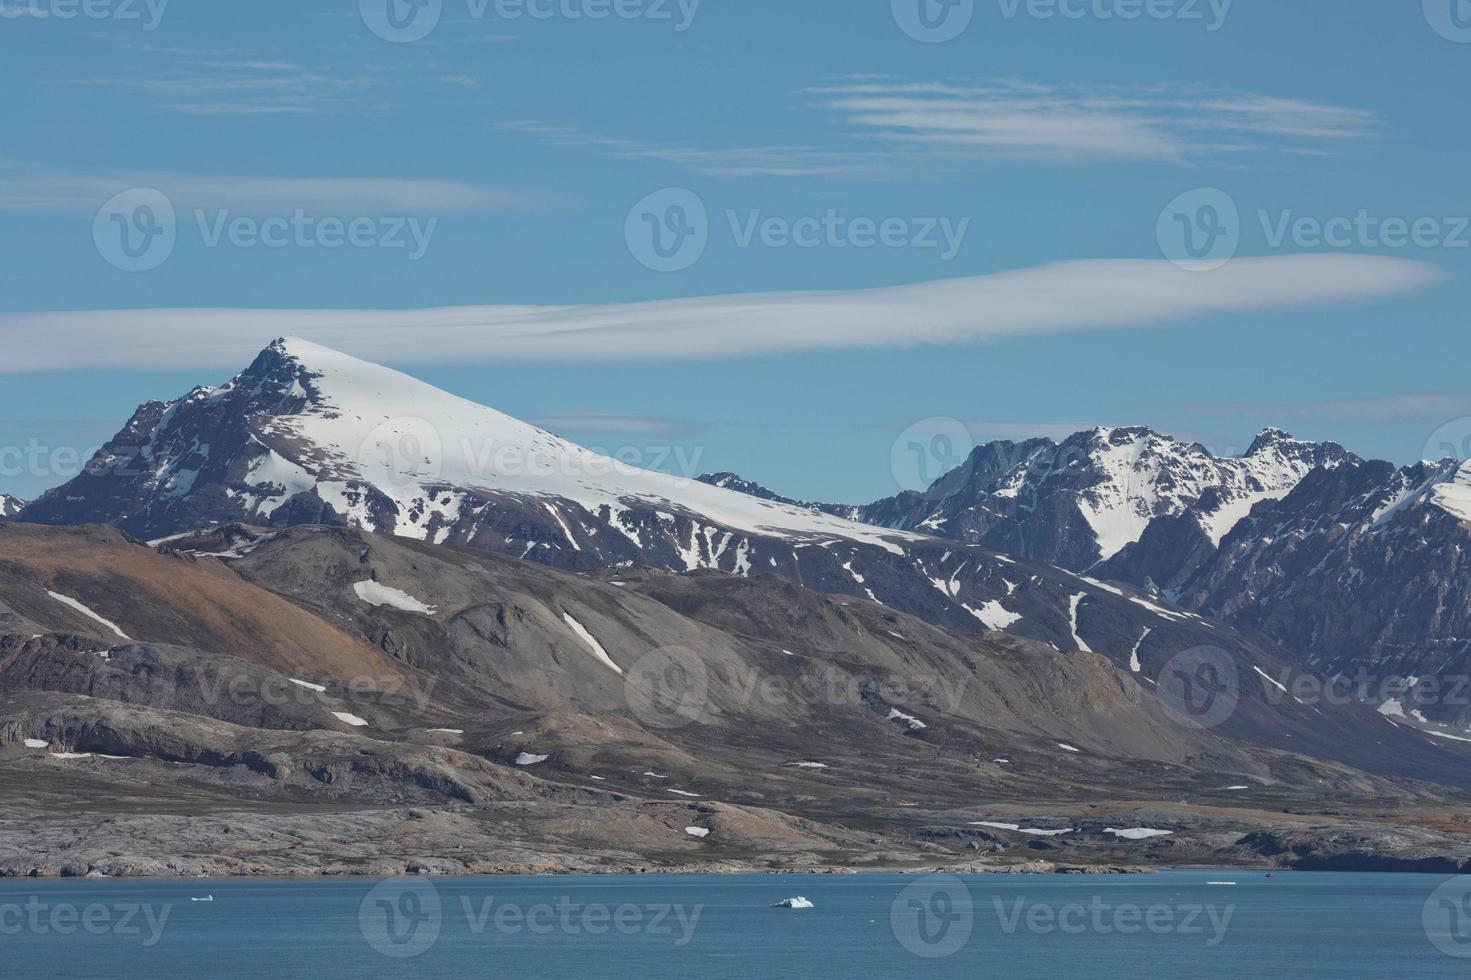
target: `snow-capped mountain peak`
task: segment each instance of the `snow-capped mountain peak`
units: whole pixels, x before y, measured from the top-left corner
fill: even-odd
[[[992,442],[976,449],[964,465],[939,479],[924,495],[903,495],[860,508],[863,519],[887,526],[920,529],[1083,570],[1118,557],[1161,521],[1188,520],[1207,547],[1214,547],[1256,504],[1286,496],[1313,468],[1335,465],[1349,456],[1340,446],[1303,442],[1276,428],[1261,432],[1243,457],[1218,457],[1199,444],[1181,440],[1142,426],[1104,427],[1078,432],[1058,443],[1043,438],[1022,443]]]
[[[606,516],[626,535],[639,536],[617,517],[631,506],[691,515],[730,530],[808,539],[843,538],[898,550],[893,542],[913,537],[627,465],[400,372],[303,340],[284,337],[265,348],[247,369],[219,388],[197,388],[175,402],[146,404],[91,465],[77,488],[49,494],[32,508],[41,518],[117,519],[121,509],[128,528],[154,537],[224,519],[263,524],[332,519],[419,539],[446,540],[465,529],[490,496],[549,504],[569,546],[581,546],[562,503]],[[67,505],[81,501],[83,515]]]
[[[26,503],[18,498],[0,493],[0,520],[17,516]]]

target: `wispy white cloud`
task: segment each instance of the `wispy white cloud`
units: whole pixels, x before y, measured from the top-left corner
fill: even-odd
[[[865,290],[752,294],[589,306],[494,306],[401,311],[197,309],[21,313],[0,316],[0,372],[104,368],[235,367],[276,335],[295,335],[366,358],[403,364],[533,361],[647,361],[748,356],[800,351],[960,344],[1066,332],[1177,325],[1206,316],[1362,302],[1423,290],[1444,278],[1438,267],[1410,260],[1360,255],[1290,255],[1236,260],[1212,273],[1191,273],[1159,260],[1094,260],[1062,263],[988,275]]]
[[[1056,161],[1145,161],[1184,163],[1201,157],[1246,154],[1332,155],[1378,136],[1378,120],[1372,112],[1296,99],[1209,89],[1195,86],[1067,87],[1008,80],[983,83],[881,82],[845,83],[807,90],[820,107],[840,114],[843,124],[873,139],[958,154]]]
[[[277,213],[299,209],[336,214],[437,215],[540,210],[560,205],[560,197],[536,191],[502,188],[433,179],[338,177],[313,178],[236,175],[206,175],[142,171],[84,174],[49,171],[37,166],[0,160],[0,212],[92,213],[113,195],[136,186],[160,189],[178,209],[229,209],[244,213]]]
[[[702,175],[720,177],[872,177],[895,173],[901,169],[900,161],[890,153],[860,150],[828,150],[802,146],[747,146],[702,148],[642,141],[584,132],[574,127],[556,125],[533,120],[504,122],[496,128],[534,136],[551,145],[591,149],[615,158],[658,161],[682,166]]]
[[[223,52],[196,52],[183,49],[144,48],[145,55],[169,59],[165,67],[133,75],[71,79],[73,85],[142,92],[164,111],[195,115],[291,115],[312,114],[357,105],[383,85],[385,70],[329,72],[280,60],[233,57]]]
[[[847,76],[797,93],[801,104],[824,111],[829,121],[809,145],[764,144],[698,147],[610,136],[538,120],[502,122],[499,128],[533,135],[550,144],[590,149],[617,158],[662,161],[715,177],[886,177],[923,170],[928,175],[961,170],[980,157],[1061,163],[1152,162],[1182,165],[1208,159],[1236,160],[1252,156],[1334,156],[1379,137],[1379,121],[1373,112],[1298,99],[1189,86],[1067,87],[1010,80],[979,82],[907,81],[888,76]]]
[[[674,437],[698,434],[708,428],[705,424],[692,421],[636,414],[608,412],[568,412],[531,416],[525,420],[555,433],[586,433],[665,436]]]

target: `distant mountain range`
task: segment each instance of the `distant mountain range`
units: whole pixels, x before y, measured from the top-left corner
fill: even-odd
[[[1209,647],[1228,659],[1245,695],[1221,730],[1240,737],[1380,768],[1385,718],[1344,705],[1326,722],[1321,706],[1278,695],[1274,688],[1296,670],[1300,652],[1196,614],[1210,604],[1183,586],[1159,592],[1151,574],[1127,575],[1130,563],[1186,580],[1201,574],[1251,509],[1289,498],[1312,474],[1347,472],[1360,462],[1337,446],[1302,443],[1276,431],[1264,433],[1243,459],[1224,459],[1144,429],[1094,430],[1056,444],[1043,440],[985,446],[925,494],[908,494],[860,508],[798,503],[727,474],[691,482],[622,465],[524,423],[401,374],[303,341],[281,339],[226,385],[142,406],[81,475],[23,508],[21,520],[54,525],[105,523],[153,540],[234,523],[269,528],[314,524],[337,525],[508,555],[574,571],[637,567],[682,573],[775,574],[805,588],[870,601],[954,630],[1006,632],[1063,650],[1098,651],[1151,685],[1179,654]],[[1221,616],[1256,630],[1269,626],[1229,607]],[[1191,547],[1157,558],[1176,539]]]
[[[1447,643],[1465,618],[1462,553],[1471,488],[1454,463],[1398,469],[1269,430],[1238,460],[1135,427],[984,447],[927,491],[860,506],[796,502],[727,472],[692,481],[632,468],[402,374],[299,340],[279,340],[227,384],[142,406],[79,476],[28,504],[0,532],[0,770],[18,742],[36,765],[130,758],[141,783],[257,799],[364,806],[511,801],[551,823],[506,831],[558,851],[551,867],[582,866],[547,840],[608,839],[599,814],[630,797],[663,800],[656,823],[615,807],[609,832],[638,854],[658,854],[690,827],[729,839],[744,860],[770,846],[860,858],[897,827],[906,854],[1024,853],[979,827],[1008,827],[1015,811],[973,811],[966,799],[1067,800],[1054,842],[1043,832],[1023,845],[1096,863],[1116,852],[1085,810],[1115,800],[1201,800],[1218,809],[1248,791],[1253,805],[1307,813],[1321,797],[1369,807],[1305,831],[1296,819],[1172,815],[1181,836],[1150,847],[1155,860],[1439,861],[1456,846],[1407,817],[1368,827],[1396,807],[1443,806],[1461,792],[1411,781],[1471,788],[1466,718],[1417,696],[1444,673],[1354,650]],[[660,696],[697,694],[697,714],[669,733],[638,710],[647,656],[668,660],[648,682]],[[1326,675],[1365,665],[1395,672],[1395,689],[1342,699]],[[220,676],[302,691],[300,704],[220,701]],[[444,841],[458,853],[485,845],[463,820]],[[285,817],[237,846],[304,831]],[[793,705],[784,700],[816,680],[824,690]],[[197,853],[236,846],[211,836]],[[1,862],[0,874],[46,872]],[[174,847],[150,835],[143,852]],[[387,696],[406,683],[415,699]]]
[[[1127,583],[1204,616],[1265,634],[1304,662],[1352,684],[1393,717],[1427,718],[1463,729],[1471,726],[1471,689],[1460,680],[1471,676],[1471,464],[1447,460],[1404,467],[1361,459],[1336,444],[1303,442],[1273,428],[1262,433],[1243,457],[1225,458],[1142,427],[1083,431],[1059,443],[1046,439],[986,444],[923,493],[906,493],[865,505],[803,504],[822,513],[843,514],[870,524],[939,536],[1057,565],[1102,580]],[[773,499],[785,497],[724,472],[699,479]]]

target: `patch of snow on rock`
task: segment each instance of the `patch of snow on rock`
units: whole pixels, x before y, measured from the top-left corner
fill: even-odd
[[[620,675],[624,674],[624,670],[614,662],[600,643],[579,621],[564,611],[563,616],[565,621],[588,647],[596,659]]]
[[[69,607],[106,627],[123,640],[132,640],[115,623],[104,618],[76,599],[48,590],[48,595],[55,600]]]
[[[436,611],[435,607],[428,605],[400,590],[386,586],[372,580],[355,583],[354,590],[361,600],[376,607],[389,607],[406,612],[428,615],[433,615]]]

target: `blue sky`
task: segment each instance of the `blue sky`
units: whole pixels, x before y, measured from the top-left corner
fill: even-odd
[[[598,448],[634,448],[665,468],[732,469],[799,496],[866,501],[897,489],[890,453],[902,431],[930,419],[957,419],[973,440],[1138,421],[1239,453],[1266,424],[1405,463],[1471,413],[1466,165],[1471,3],[1223,0],[975,0],[951,10],[925,0],[944,42],[912,38],[918,0],[439,0],[394,41],[383,0],[203,4],[54,0],[0,0],[0,74],[12,95],[0,108],[0,243],[8,269],[0,314],[0,491],[31,495],[68,475],[68,451],[97,445],[141,402],[225,379],[277,333],[298,333],[387,363]],[[175,217],[166,258],[137,272],[116,239],[154,198],[160,192]],[[1180,251],[1186,230],[1226,229],[1221,265]],[[325,247],[356,221],[362,246]],[[677,251],[664,259],[651,247],[654,228]],[[1330,223],[1331,244],[1299,218]]]

